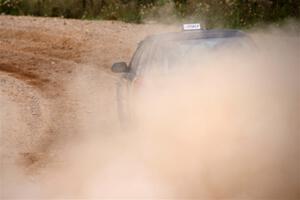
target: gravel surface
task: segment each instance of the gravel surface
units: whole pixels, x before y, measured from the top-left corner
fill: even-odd
[[[1,175],[6,179],[4,175],[12,165],[33,176],[38,174],[46,167],[61,160],[60,155],[60,148],[84,132],[79,130],[78,124],[84,121],[81,116],[89,115],[96,110],[98,115],[95,123],[101,127],[101,131],[105,132],[118,126],[115,108],[115,83],[118,77],[110,72],[110,65],[116,61],[128,61],[140,40],[150,33],[162,32],[164,28],[157,25],[136,25],[110,21],[92,21],[70,20],[54,18],[19,17],[9,16],[0,16],[0,121]],[[7,185],[5,181],[2,181],[2,186]]]

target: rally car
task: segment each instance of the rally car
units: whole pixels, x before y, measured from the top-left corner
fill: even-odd
[[[117,87],[117,103],[119,115],[121,122],[124,123],[130,118],[132,111],[132,95],[144,89],[144,79],[150,74],[163,74],[166,76],[170,75],[174,70],[180,67],[179,61],[188,60],[190,55],[197,56],[204,52],[213,52],[227,45],[234,45],[240,48],[252,48],[253,44],[251,40],[247,34],[238,30],[215,30],[203,30],[200,28],[200,24],[186,24],[183,26],[184,32],[167,33],[149,36],[147,38],[140,42],[128,66],[125,62],[120,62],[112,64],[112,71],[118,73],[123,73]]]

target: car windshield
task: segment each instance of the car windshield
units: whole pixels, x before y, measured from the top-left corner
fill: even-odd
[[[132,70],[138,75],[146,73],[151,73],[155,72],[162,73],[170,73],[170,71],[177,69],[181,66],[185,65],[192,60],[196,59],[201,61],[201,57],[204,57],[208,53],[225,50],[232,49],[249,49],[250,47],[249,42],[243,37],[229,37],[225,38],[207,38],[201,39],[185,40],[157,41],[153,41],[140,46],[136,52],[132,61],[131,65],[133,69]]]

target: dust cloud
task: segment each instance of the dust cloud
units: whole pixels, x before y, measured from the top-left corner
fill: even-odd
[[[190,56],[188,62],[183,61],[179,71],[166,78],[150,78],[146,89],[136,96],[135,118],[131,129],[126,131],[121,128],[118,119],[115,86],[119,78],[106,71],[99,72],[96,66],[81,66],[66,86],[69,103],[74,110],[73,128],[76,132],[71,140],[59,144],[60,158],[40,169],[38,175],[26,174],[20,169],[9,169],[15,174],[9,186],[3,187],[1,199],[9,198],[30,199],[34,198],[49,199],[61,198],[104,199],[116,198],[125,199],[131,198],[150,199],[174,198],[225,199],[300,199],[300,193],[300,67],[300,43],[299,28],[290,25],[280,29],[271,27],[266,30],[250,31],[250,36],[255,44],[255,48],[243,51],[230,47],[213,54],[205,53],[200,57]]]
[[[230,47],[218,52],[209,53],[189,59],[188,65],[180,66],[185,69],[167,80],[153,79],[148,80],[148,91],[140,95],[138,113],[138,117],[140,124],[141,141],[147,162],[158,175],[164,180],[166,185],[172,185],[174,197],[214,198],[257,199],[261,198],[280,199],[299,198],[300,172],[299,149],[300,85],[299,79],[300,71],[299,49],[300,45],[299,35],[283,32],[272,33],[254,32],[252,37],[256,44],[255,50],[240,50]],[[189,71],[194,64],[198,67]]]

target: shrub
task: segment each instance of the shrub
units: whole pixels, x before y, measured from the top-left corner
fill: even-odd
[[[72,18],[87,19],[99,19],[120,20],[128,22],[134,22],[138,23],[149,20],[154,20],[165,23],[185,21],[190,22],[194,21],[205,23],[207,28],[218,27],[226,27],[230,28],[249,27],[262,22],[278,22],[288,18],[292,18],[299,19],[300,7],[300,1],[298,0],[206,0],[0,0],[0,13],[16,15],[24,15],[47,16]]]
[[[21,0],[0,0],[0,13],[16,15],[20,13],[20,10]]]

